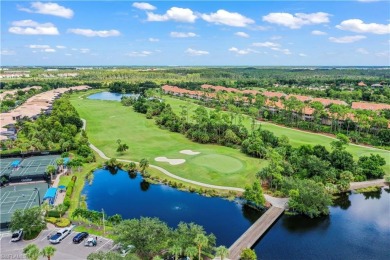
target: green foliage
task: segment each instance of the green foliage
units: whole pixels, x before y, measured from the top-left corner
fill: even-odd
[[[304,214],[312,218],[317,217],[321,215],[329,215],[329,207],[332,203],[331,196],[327,192],[324,187],[321,183],[317,183],[312,180],[302,180],[291,178],[285,178],[283,184],[283,189],[285,193],[290,197],[288,205],[290,210],[296,213]]]
[[[246,187],[244,192],[243,194],[243,198],[249,202],[249,205],[253,205],[256,207],[263,208],[265,204],[266,200],[265,200],[261,186],[259,182],[257,181],[255,181],[252,186],[253,187]]]
[[[41,251],[40,253],[43,257],[47,257],[48,260],[50,260],[50,259],[55,253],[57,249],[54,247],[49,245],[49,246],[44,247]]]
[[[156,255],[164,249],[168,248],[171,233],[172,233],[171,229],[163,222],[156,218],[146,218],[142,217],[144,218],[138,219],[124,220],[118,225],[114,227],[114,233],[116,237],[113,242],[121,244],[125,249],[127,246],[132,245],[135,247],[135,252],[142,258],[147,258],[149,259]]]
[[[228,248],[227,248],[224,246],[220,246],[216,248],[215,247],[215,252],[216,256],[219,256],[221,260],[222,260],[229,255],[229,251]]]
[[[249,248],[244,248],[246,249],[243,249],[240,255],[240,260],[257,260],[257,256],[254,250],[253,250]]]
[[[43,212],[41,208],[39,207],[33,207],[28,209],[24,210],[19,209],[15,210],[11,217],[10,226],[11,231],[20,230],[18,229],[23,229],[26,234],[30,234],[42,231],[46,226],[46,224],[43,217]]]
[[[361,156],[358,161],[357,166],[358,168],[358,172],[363,175],[368,179],[373,178],[382,178],[384,175],[384,171],[382,167],[386,164],[386,162],[383,157],[382,157],[378,155],[370,154],[370,156]]]
[[[66,218],[58,218],[52,217],[48,217],[44,219],[46,220],[46,221],[53,224],[58,227],[66,227],[70,225],[70,220]]]
[[[29,260],[37,260],[39,258],[40,254],[39,248],[34,244],[30,244],[23,248],[23,252]]]

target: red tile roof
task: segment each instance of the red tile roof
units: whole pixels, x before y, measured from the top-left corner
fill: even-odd
[[[390,109],[390,105],[388,104],[375,103],[361,102],[352,102],[352,109],[359,109],[368,110],[372,110],[376,111],[377,110]]]

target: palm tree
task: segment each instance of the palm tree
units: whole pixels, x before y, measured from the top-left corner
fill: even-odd
[[[64,163],[64,159],[62,158],[58,158],[56,161],[56,163],[60,170],[60,172],[62,172]]]
[[[229,251],[228,248],[227,248],[224,246],[220,246],[216,248],[215,247],[216,252],[216,256],[220,256],[221,260],[222,260],[227,256],[229,255]]]
[[[178,245],[173,245],[175,246],[172,246],[169,250],[170,253],[174,255],[174,259],[177,260],[179,256],[182,252],[182,248]]]
[[[145,170],[149,167],[149,163],[148,159],[145,158],[141,159],[141,160],[139,164],[140,168],[141,168],[141,172],[144,173],[145,173]]]
[[[56,252],[56,248],[52,246],[47,246],[43,248],[41,252],[41,254],[43,257],[47,257],[48,260],[50,260],[50,259],[54,254]]]
[[[198,259],[201,260],[201,253],[202,247],[206,246],[208,243],[209,242],[207,236],[206,236],[203,234],[197,234],[194,240],[194,241],[196,244],[198,248]]]
[[[46,168],[46,173],[50,175],[50,181],[52,181],[52,176],[56,171],[56,167],[53,165],[48,165]]]
[[[128,166],[128,171],[132,172],[136,171],[137,168],[136,163],[132,162],[130,162]]]
[[[191,246],[187,248],[186,247],[185,253],[190,259],[191,260],[195,257],[198,252],[198,250],[195,246]]]
[[[23,250],[23,252],[29,260],[36,260],[38,259],[40,254],[39,249],[35,244],[28,244]]]

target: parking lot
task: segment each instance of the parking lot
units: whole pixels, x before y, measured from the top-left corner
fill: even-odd
[[[57,250],[54,255],[51,259],[57,260],[64,259],[75,260],[82,259],[86,259],[89,254],[94,252],[101,251],[110,251],[115,249],[112,240],[102,237],[98,237],[97,242],[98,240],[97,246],[93,247],[87,247],[83,245],[85,240],[78,244],[74,244],[72,241],[73,237],[79,232],[72,231],[67,237],[58,244],[53,245]],[[24,247],[31,243],[35,244],[41,249],[47,245],[51,245],[47,238],[47,236],[53,235],[58,229],[54,230],[46,230],[42,231],[40,235],[35,239],[30,241],[26,241],[22,240],[18,242],[11,242],[11,233],[6,233],[1,235],[0,238],[1,259],[26,259],[22,252]]]

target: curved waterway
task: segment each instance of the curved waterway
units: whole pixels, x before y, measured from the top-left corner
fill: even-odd
[[[390,196],[389,189],[383,188],[380,192],[363,194],[346,194],[336,201],[334,206],[330,208],[331,214],[327,217],[312,219],[301,216],[282,216],[260,241],[254,247],[260,259],[390,259]],[[124,218],[157,217],[174,227],[181,221],[194,222],[203,226],[207,232],[211,232],[216,235],[218,244],[229,246],[255,221],[260,217],[261,213],[249,209],[236,202],[218,198],[210,198],[187,192],[180,191],[165,185],[145,183],[140,176],[131,176],[127,172],[119,170],[115,175],[106,170],[101,169],[96,171],[92,185],[86,184],[82,193],[87,195],[87,204],[90,209],[101,211],[103,209],[109,215],[120,213]]]

